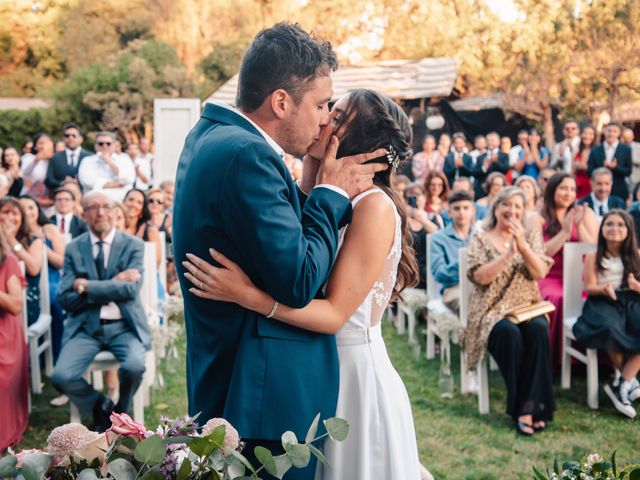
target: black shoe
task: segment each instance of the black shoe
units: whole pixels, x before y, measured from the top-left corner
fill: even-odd
[[[519,435],[528,436],[532,436],[534,433],[532,425],[517,420],[515,429],[516,431]],[[528,428],[533,430],[529,432],[528,430],[524,430]]]
[[[93,408],[93,418],[95,431],[101,433],[111,427],[111,423],[110,416],[114,409],[114,404],[110,398],[100,394],[100,395]]]
[[[630,418],[634,418],[636,415],[636,411],[633,407],[629,398],[629,390],[631,386],[630,382],[620,380],[619,382],[612,381],[604,387],[604,391],[613,403],[617,410],[624,415]]]

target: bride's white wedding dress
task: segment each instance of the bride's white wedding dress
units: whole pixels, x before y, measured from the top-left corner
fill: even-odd
[[[319,461],[315,476],[316,480],[417,480],[421,478],[416,439],[410,403],[404,384],[391,363],[381,333],[381,320],[395,285],[398,265],[401,255],[401,220],[391,199],[381,189],[371,189],[355,197],[352,203],[353,207],[364,197],[371,194],[382,195],[395,209],[395,235],[393,245],[387,257],[382,273],[363,302],[336,335],[339,356],[340,382],[336,416],[349,421],[349,434],[344,442],[325,441],[324,452],[332,468],[324,467]],[[340,246],[344,238],[346,228],[340,232]]]

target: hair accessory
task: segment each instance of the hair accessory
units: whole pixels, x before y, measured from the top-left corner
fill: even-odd
[[[387,160],[392,169],[395,170],[398,168],[400,162],[400,158],[398,156],[396,151],[392,145],[387,146]]]

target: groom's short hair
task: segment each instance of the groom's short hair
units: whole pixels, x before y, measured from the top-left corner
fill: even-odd
[[[253,112],[261,106],[269,95],[278,89],[284,89],[298,104],[317,76],[327,76],[337,69],[338,63],[337,58],[329,42],[314,38],[297,24],[281,22],[258,33],[245,54],[240,68],[236,106],[245,112]]]

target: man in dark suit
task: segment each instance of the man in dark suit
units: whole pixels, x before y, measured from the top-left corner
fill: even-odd
[[[281,452],[280,434],[290,429],[301,439],[318,411],[324,419],[335,414],[339,380],[335,337],[302,330],[271,319],[279,303],[298,309],[310,303],[327,279],[338,248],[338,230],[349,221],[351,212],[350,198],[372,185],[373,172],[386,168],[377,163],[365,165],[360,163],[385,155],[384,150],[335,160],[336,139],[332,138],[323,161],[306,158],[304,178],[298,187],[293,181],[283,160],[284,151],[302,159],[329,123],[328,102],[332,95],[331,73],[338,65],[330,44],[313,38],[297,25],[282,22],[259,33],[244,56],[239,74],[237,110],[221,104],[206,104],[201,119],[188,135],[178,166],[174,203],[173,250],[183,291],[187,340],[187,383],[190,414],[201,412],[202,423],[215,416],[229,419],[247,443],[246,451],[250,457],[256,444]],[[239,264],[252,280],[277,300],[270,315],[261,314],[234,304],[205,300],[187,292],[193,286],[185,278],[182,264],[188,251],[206,259],[212,247]],[[315,460],[305,470],[290,470],[285,479],[313,479]]]
[[[605,126],[605,141],[591,150],[589,156],[587,173],[591,175],[596,168],[605,167],[612,171],[613,181],[612,194],[617,196],[626,202],[629,195],[627,183],[627,178],[631,175],[632,167],[631,150],[629,146],[624,144],[619,141],[622,129],[618,123],[612,122]]]
[[[61,234],[70,234],[71,238],[74,239],[81,234],[87,232],[87,227],[84,221],[79,217],[73,213],[74,205],[76,200],[75,195],[71,190],[63,187],[55,191],[53,196],[55,212],[49,219],[52,223],[60,227]]]
[[[509,155],[500,151],[500,137],[496,132],[492,132],[486,135],[487,147],[487,151],[478,157],[474,169],[471,174],[474,178],[474,189],[476,193],[475,198],[477,200],[487,195],[483,185],[489,173],[496,171],[506,174],[509,169]]]
[[[133,396],[140,385],[145,368],[144,362],[145,350],[150,348],[150,331],[139,295],[142,282],[144,243],[139,239],[116,230],[113,200],[102,192],[90,192],[83,201],[85,218],[90,231],[75,239],[66,247],[63,272],[57,294],[59,303],[68,313],[64,331],[63,347],[51,378],[53,385],[61,392],[68,396],[83,414],[93,414],[96,430],[103,431],[110,426],[109,417],[112,411],[125,412],[130,410]],[[119,371],[120,391],[118,404],[114,406],[111,400],[86,382],[83,376],[96,355],[103,349],[110,350],[120,363]]]
[[[456,179],[460,177],[467,177],[471,176],[473,167],[473,161],[471,156],[463,151],[464,149],[466,141],[463,133],[459,132],[453,135],[453,149],[445,158],[443,170],[448,182],[448,185],[451,187]]]
[[[578,201],[578,204],[583,204],[588,206],[595,212],[599,219],[612,209],[617,208],[626,209],[626,205],[624,200],[614,195],[611,195],[613,183],[613,176],[611,170],[605,167],[601,167],[594,170],[591,175],[591,188],[592,192]]]
[[[63,133],[65,146],[65,150],[54,155],[49,162],[45,179],[45,184],[51,193],[62,186],[63,182],[68,179],[77,179],[79,165],[85,157],[92,155],[92,153],[81,148],[83,139],[79,127],[75,124],[66,124],[63,129]]]

